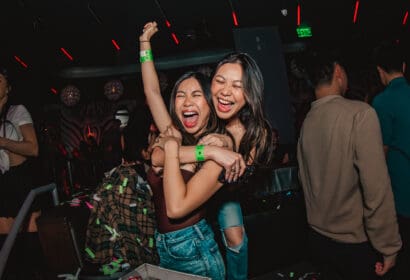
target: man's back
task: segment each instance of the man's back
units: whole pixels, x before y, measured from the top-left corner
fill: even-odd
[[[369,280],[385,274],[394,264],[397,253],[402,245],[398,231],[391,187],[384,156],[379,121],[374,110],[366,103],[348,100],[343,97],[348,87],[347,73],[341,63],[342,58],[331,52],[321,50],[309,52],[304,60],[303,74],[314,90],[316,99],[313,103],[303,125],[298,143],[298,158],[300,179],[304,191],[307,215],[310,227],[309,238],[312,260],[323,273],[324,279]]]
[[[383,138],[383,142],[386,154],[388,167],[393,189],[398,222],[403,245],[401,250],[398,255],[395,275],[395,279],[407,279],[410,274],[410,175],[410,113],[408,109],[410,105],[410,87],[406,80],[404,75],[406,68],[406,51],[403,45],[396,42],[387,41],[383,41],[374,48],[373,53],[373,62],[376,67],[381,83],[386,86],[385,90],[373,99],[373,105],[379,117]]]
[[[399,213],[410,217],[410,172],[408,172],[410,169],[410,113],[409,109],[410,103],[410,87],[403,76],[391,81],[385,90],[374,98],[373,105],[379,117],[382,130],[383,140],[384,145],[389,146],[389,151],[387,155],[387,162],[395,196],[396,208]]]
[[[339,95],[331,95],[315,101],[303,124],[298,145],[298,157],[300,177],[304,191],[309,225],[315,230],[324,235],[340,242],[357,243],[367,241],[368,234],[376,249],[385,254],[393,253],[397,248],[386,240],[390,239],[396,243],[397,232],[387,229],[395,224],[392,195],[383,152],[379,124],[375,111],[365,103],[357,101],[348,100]],[[384,232],[384,237],[377,237],[378,232]],[[390,231],[392,235],[386,234]]]

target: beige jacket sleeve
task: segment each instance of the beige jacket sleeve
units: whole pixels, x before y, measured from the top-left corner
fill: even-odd
[[[402,244],[399,233],[392,190],[384,153],[380,127],[377,115],[373,108],[369,108],[356,114],[354,132],[352,142],[354,146],[355,154],[355,164],[359,171],[362,187],[364,206],[364,220],[367,233],[371,243],[376,250],[383,254],[385,258],[390,256],[394,257],[400,249]]]

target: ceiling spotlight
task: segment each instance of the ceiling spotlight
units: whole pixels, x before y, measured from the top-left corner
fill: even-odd
[[[281,9],[281,13],[283,16],[287,16],[288,14],[288,10],[286,8],[282,8],[284,9]]]

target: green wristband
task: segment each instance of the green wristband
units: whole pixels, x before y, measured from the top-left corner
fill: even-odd
[[[195,151],[196,161],[201,162],[205,160],[204,151],[204,145],[197,145],[195,149]]]
[[[147,49],[147,50],[140,51],[140,63],[148,62],[149,61],[153,61],[153,56],[152,51],[151,49]]]

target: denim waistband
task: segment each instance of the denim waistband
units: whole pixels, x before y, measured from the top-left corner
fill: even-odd
[[[201,219],[199,222],[191,226],[178,230],[170,232],[164,233],[159,233],[157,230],[156,235],[157,239],[159,239],[163,238],[168,240],[171,239],[174,241],[178,241],[190,238],[192,238],[192,236],[196,236],[198,238],[202,240],[206,239],[206,237],[209,233],[213,233],[209,225],[205,219]]]

